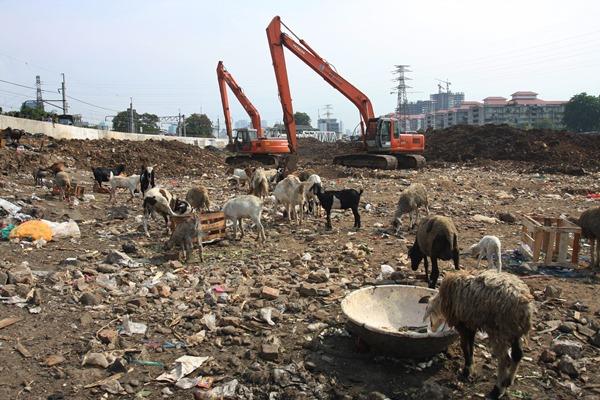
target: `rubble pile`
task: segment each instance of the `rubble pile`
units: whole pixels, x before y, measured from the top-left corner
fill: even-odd
[[[571,168],[584,168],[595,170],[600,169],[600,161],[597,156],[600,151],[600,135],[581,134],[539,129],[524,130],[504,125],[493,125],[475,126],[459,125],[444,129],[432,131],[426,135],[426,144],[425,157],[430,161],[463,162],[482,160],[502,160],[523,161],[536,164],[541,167],[551,167],[558,168],[557,172]]]

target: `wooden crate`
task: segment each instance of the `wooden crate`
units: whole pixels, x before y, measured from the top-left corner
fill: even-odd
[[[190,218],[194,218],[194,215],[199,216],[203,232],[203,243],[210,243],[219,241],[225,238],[226,224],[224,213],[220,211],[216,212],[199,213],[183,216],[171,216],[171,228],[173,229],[180,223]]]
[[[581,228],[573,223],[563,218],[555,218],[536,215],[524,215],[522,223],[522,241],[532,249],[534,263],[552,266],[565,266],[575,267],[578,265],[581,235]],[[571,254],[569,258],[569,247],[571,250]]]
[[[72,186],[70,191],[67,191],[66,195],[67,197],[71,197],[73,196],[77,198],[82,199],[84,194],[84,187],[79,185],[75,185],[77,186]],[[52,194],[55,195],[59,195],[60,193],[60,189],[58,186],[54,186],[52,190]]]

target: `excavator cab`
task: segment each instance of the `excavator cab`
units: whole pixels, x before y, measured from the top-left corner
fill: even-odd
[[[258,137],[256,129],[241,128],[236,130],[236,135],[234,139],[234,144],[236,151],[247,152],[251,152],[252,148],[252,141],[256,141]]]

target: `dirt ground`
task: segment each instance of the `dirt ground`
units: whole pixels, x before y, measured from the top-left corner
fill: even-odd
[[[0,399],[160,399],[194,399],[194,389],[182,389],[155,379],[173,367],[176,359],[183,355],[212,357],[188,376],[212,378],[212,395],[219,399],[220,390],[235,379],[235,394],[227,398],[252,399],[455,399],[483,398],[495,381],[496,363],[483,339],[476,339],[474,382],[462,382],[457,376],[463,360],[458,342],[430,360],[406,360],[366,351],[347,335],[339,301],[352,290],[377,283],[381,264],[388,264],[400,272],[400,283],[425,286],[422,269],[413,273],[405,255],[415,236],[405,229],[401,238],[391,234],[390,223],[399,193],[411,182],[422,182],[429,190],[430,213],[452,217],[460,232],[459,245],[464,250],[487,233],[500,237],[504,252],[511,253],[520,243],[522,214],[575,216],[598,203],[586,194],[600,192],[599,173],[593,171],[583,176],[529,172],[541,162],[484,160],[470,165],[450,163],[417,171],[374,171],[331,166],[325,156],[302,157],[300,166],[320,173],[326,188],[364,188],[361,204],[362,230],[352,230],[352,213],[335,213],[332,231],[325,231],[324,218],[308,218],[302,226],[291,225],[267,204],[264,214],[267,242],[261,245],[255,241],[256,231],[250,227],[242,242],[225,241],[205,246],[205,262],[180,263],[162,249],[166,238],[161,221],[150,221],[151,239],[140,232],[141,198],[128,203],[128,194],[119,192],[116,205],[108,203],[108,195],[94,193],[95,199],[69,205],[33,183],[31,168],[41,163],[63,158],[77,182],[92,194],[91,166],[108,166],[123,162],[131,173],[144,161],[120,143],[58,143],[39,152],[16,153],[14,149],[1,149],[0,199],[43,209],[45,219],[59,222],[74,219],[79,225],[82,237],[52,241],[38,248],[28,242],[0,241],[0,303],[0,318],[21,317],[18,322],[0,329]],[[598,279],[588,271],[589,247],[584,245],[577,270],[531,267],[505,258],[505,270],[521,275],[534,294],[536,313],[515,384],[509,388],[508,399],[595,399],[600,397],[600,311]],[[207,186],[215,208],[245,190],[232,188],[227,181],[223,154],[186,146],[152,142],[149,163],[157,163],[157,183],[182,196],[194,183]],[[581,347],[571,377],[552,358],[551,343],[555,338],[572,340]],[[107,254],[125,246],[131,258],[125,266],[106,263]],[[145,334],[125,335],[124,316],[147,325]],[[112,363],[108,368],[81,364],[88,353],[100,353]],[[37,288],[34,303],[22,307],[10,303],[11,296],[25,297]],[[517,222],[478,222],[476,215],[499,218],[501,213],[513,215]],[[463,254],[460,266],[474,271],[476,260]],[[264,285],[280,291],[273,300],[260,295]],[[260,311],[270,308],[274,325],[267,324]],[[317,292],[302,290],[317,279]],[[208,398],[210,392],[202,389],[195,398]],[[442,262],[442,271],[451,271],[450,263]],[[22,271],[25,260],[32,274]],[[213,314],[217,327],[206,317]]]

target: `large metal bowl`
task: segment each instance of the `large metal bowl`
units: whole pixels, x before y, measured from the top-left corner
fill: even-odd
[[[436,290],[416,286],[398,285],[367,286],[350,293],[342,300],[341,306],[343,312],[348,319],[346,326],[350,333],[360,338],[369,345],[371,349],[381,353],[402,358],[427,358],[445,350],[457,337],[457,333],[452,329],[446,327],[438,332],[432,332],[427,329],[427,323],[423,321],[426,307],[426,303],[418,303],[423,297],[435,295]]]

